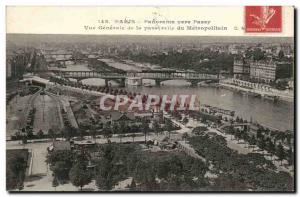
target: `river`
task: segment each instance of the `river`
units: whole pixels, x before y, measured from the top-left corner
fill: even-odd
[[[152,80],[143,80],[143,83],[152,84],[152,88],[143,86],[133,87],[128,86],[125,89],[146,94],[157,94],[161,95],[165,94],[169,95],[178,94],[185,94],[189,95],[196,94],[201,103],[235,111],[237,116],[241,117],[244,119],[256,121],[261,124],[279,130],[294,130],[294,103],[292,102],[281,101],[275,102],[268,100],[251,96],[246,94],[244,95],[235,91],[220,88],[210,87],[189,87],[189,83],[185,81],[173,80],[163,82],[164,86],[155,87],[155,82]],[[89,85],[97,85],[101,86],[105,85],[105,81],[102,79],[84,79],[82,82]],[[70,70],[84,69],[82,67],[88,70],[87,65],[79,65],[77,66],[71,66]],[[118,84],[114,81],[110,81],[111,86],[118,86]],[[124,68],[123,63],[122,66],[117,68]]]
[[[162,87],[154,87],[150,88],[144,87],[134,87],[130,88],[142,93],[165,94],[169,95],[178,94],[196,94],[201,104],[207,104],[218,107],[222,108],[236,111],[236,115],[244,119],[256,121],[266,126],[281,130],[293,130],[294,124],[294,107],[293,103],[284,101],[279,101],[275,103],[272,101],[243,94],[230,90],[212,87],[176,87],[164,86]]]
[[[294,130],[294,103],[290,102],[282,101],[274,102],[270,100],[259,98],[245,94],[242,94],[235,91],[220,88],[212,87],[189,87],[187,82],[175,80],[172,80],[164,82],[165,86],[155,87],[147,87],[141,86],[137,87],[133,86],[129,86],[125,88],[130,91],[143,93],[144,94],[172,95],[177,94],[184,94],[189,95],[196,94],[197,97],[201,104],[207,104],[218,107],[230,110],[234,110],[237,116],[241,117],[248,120],[252,119],[252,120],[269,127],[280,130]],[[85,79],[82,83],[93,85],[104,85],[104,80],[98,79]],[[117,85],[112,82],[113,86]],[[151,81],[151,85],[155,82]]]

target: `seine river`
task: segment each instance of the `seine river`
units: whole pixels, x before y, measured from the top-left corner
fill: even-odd
[[[158,87],[154,86],[154,81],[147,80],[143,80],[143,83],[153,84],[153,88],[141,86],[137,87],[128,86],[125,89],[146,94],[170,95],[179,94],[184,94],[189,95],[196,94],[201,104],[206,104],[230,110],[234,110],[238,116],[248,120],[252,119],[252,120],[269,127],[280,130],[294,130],[294,103],[285,101],[274,102],[270,100],[254,97],[246,94],[242,94],[235,91],[212,87],[190,87],[188,82],[175,80],[165,81],[163,86]],[[103,79],[86,79],[82,81],[85,84],[102,86],[105,84]],[[117,82],[111,81],[111,86],[117,86]],[[86,67],[86,64],[81,66]]]
[[[146,94],[171,95],[178,94],[176,95],[183,94],[190,95],[195,94],[202,105],[203,104],[207,104],[225,109],[231,110],[235,111],[237,116],[241,117],[248,120],[252,119],[252,120],[269,127],[280,130],[294,130],[294,104],[286,101],[282,101],[274,102],[270,100],[254,97],[246,94],[242,94],[235,91],[220,88],[212,87],[191,87],[187,86],[187,83],[173,80],[171,81],[167,81],[164,86],[156,87],[147,87],[141,86],[137,87],[133,86],[129,86],[124,89],[131,91]],[[82,82],[86,84],[100,85],[104,85],[104,80],[98,79],[87,79]],[[111,82],[114,87],[115,83]]]

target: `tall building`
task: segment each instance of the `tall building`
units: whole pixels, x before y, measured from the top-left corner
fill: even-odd
[[[255,80],[258,82],[260,82],[269,83],[276,80],[276,68],[277,66],[275,62],[271,59],[268,60],[250,61],[250,78]]]

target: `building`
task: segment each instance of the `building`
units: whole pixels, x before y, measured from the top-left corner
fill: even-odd
[[[114,111],[101,111],[100,115],[101,121],[102,124],[108,123],[113,124],[114,122],[118,122],[122,121],[127,123],[129,124],[134,122],[135,120],[134,112],[128,112]]]
[[[229,53],[232,54],[238,54],[239,52],[239,51],[236,45],[230,45],[228,48]]]
[[[240,78],[244,76],[249,76],[250,72],[250,66],[248,61],[246,61],[243,57],[241,58],[234,58],[234,63],[233,68],[234,78]]]
[[[292,77],[293,75],[293,63],[288,61],[285,61],[275,60],[272,58],[270,58],[262,60],[248,60],[242,57],[236,57],[234,60],[233,70],[234,78],[237,79],[247,80],[247,82],[250,77],[250,80],[254,82],[265,83],[269,83],[277,80],[278,79],[287,79]]]
[[[269,83],[276,80],[276,70],[277,66],[275,62],[271,59],[267,60],[263,60],[255,61],[251,60],[250,63],[250,79],[254,80],[257,82]]]

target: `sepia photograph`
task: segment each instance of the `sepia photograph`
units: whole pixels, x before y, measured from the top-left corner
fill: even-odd
[[[180,8],[170,7],[59,7],[7,6],[6,13],[6,190],[12,192],[209,192],[295,192],[295,56],[294,7],[288,6],[191,7]]]

